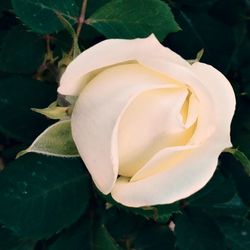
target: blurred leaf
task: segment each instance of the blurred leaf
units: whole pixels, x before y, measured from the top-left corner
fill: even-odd
[[[250,206],[250,191],[249,193],[250,187],[250,177],[246,173],[238,161],[234,160],[234,159],[231,155],[227,154],[224,154],[222,155],[224,164],[221,166],[223,169],[225,171],[230,174],[236,186],[238,193],[238,194],[244,203],[245,204],[248,206]]]
[[[224,152],[231,153],[235,158],[237,160],[241,163],[244,168],[245,172],[250,176],[250,162],[246,155],[244,153],[237,149],[231,148],[227,148],[229,149],[224,150]]]
[[[128,39],[142,37],[146,37],[153,33],[154,33],[159,40],[163,40],[169,33],[179,31],[180,29],[177,23],[175,22],[174,17],[168,5],[159,0],[132,0],[134,1],[126,0],[113,0],[102,7],[93,14],[86,22],[90,25],[97,29],[100,33],[104,34],[108,38],[119,38]]]
[[[116,202],[111,196],[112,195],[106,195],[100,194],[107,202],[113,205],[126,211],[143,217],[147,219],[152,219],[156,221],[166,223],[172,215],[174,213],[179,213],[180,211],[179,204],[178,202],[170,204],[165,205],[161,205],[144,207],[137,208],[129,207],[124,206],[119,203]]]
[[[92,231],[90,219],[85,216],[85,217],[81,218],[78,222],[69,228],[63,231],[53,244],[51,244],[48,248],[48,250],[91,250],[91,235]]]
[[[154,225],[148,226],[144,228],[139,231],[134,242],[134,248],[137,250],[151,250],[149,249],[156,250],[160,250],[164,249],[171,250],[177,249],[175,247],[175,238],[173,234],[169,229],[167,225],[158,225]]]
[[[71,121],[69,120],[63,120],[65,121],[60,121],[54,124],[48,128],[41,134],[35,140],[30,147],[20,152],[17,156],[18,157],[19,157],[27,153],[31,153],[32,152],[42,154],[49,156],[66,157],[75,157],[79,156],[79,154],[76,147],[72,137],[71,130]]]
[[[33,250],[36,243],[36,242],[31,241],[29,240],[25,240],[21,239],[16,236],[9,230],[5,228],[3,227],[5,226],[0,226],[0,249],[3,250]]]
[[[230,25],[232,25],[236,24],[245,20],[247,9],[246,1],[244,0],[221,0],[216,2],[211,11],[212,14],[217,18]]]
[[[198,206],[206,208],[213,206],[214,204],[218,204],[227,202],[231,200],[235,195],[235,188],[231,180],[229,179],[224,178],[221,173],[217,171],[212,178],[207,184],[207,185],[198,192],[190,197],[188,200],[188,204],[191,206]]]
[[[11,0],[1,0],[0,3],[0,12],[2,12],[4,10],[10,9],[11,7]]]
[[[35,137],[49,125],[52,122],[31,110],[32,107],[42,107],[46,106],[54,100],[56,99],[56,86],[49,85],[42,82],[31,79],[26,77],[16,76],[1,79],[0,84],[0,110],[1,116],[5,118],[0,120],[0,131],[10,137],[24,142],[31,143]]]
[[[73,24],[76,23],[78,16],[80,12],[80,8],[79,7],[74,0],[63,0],[65,1],[57,0],[50,1],[46,0],[12,0],[12,4],[14,9],[15,14],[22,20],[24,24],[34,31],[43,34],[51,33],[56,32],[64,28],[61,23],[58,19],[55,13],[57,12],[69,20],[69,22]]]
[[[135,237],[133,236],[137,234],[136,233],[141,231],[145,226],[145,221],[146,221],[143,217],[135,215],[126,211],[119,209],[118,208],[113,206],[105,211],[104,216],[104,223],[110,233],[119,243],[124,245],[124,242],[126,245],[126,241],[129,241]]]
[[[122,249],[120,247],[115,241],[109,233],[106,228],[105,225],[101,224],[103,225],[96,225],[95,232],[94,230],[94,235],[93,250],[118,250]]]
[[[208,63],[226,73],[230,68],[236,54],[236,52],[241,45],[243,38],[235,34],[235,29],[244,29],[244,25],[240,25],[236,27],[232,27],[214,19],[205,12],[203,11],[197,11],[190,9],[192,10],[176,10],[175,17],[177,21],[182,29],[182,31],[171,35],[168,40],[168,44],[172,49],[186,58],[193,58],[198,50],[204,49],[204,54],[201,60]],[[245,32],[241,31],[241,36],[244,36]]]
[[[207,212],[214,217],[216,216],[217,217],[222,215],[241,216],[245,216],[248,212],[248,207],[246,207],[238,195],[235,195],[232,199],[226,202],[222,203],[215,204],[212,206],[205,208],[206,213]]]
[[[250,237],[249,239],[250,233],[250,222],[247,220],[239,218],[222,217],[221,219],[217,221],[217,222],[223,233],[224,234],[228,244],[229,249],[232,250],[249,250],[250,248]]]
[[[25,74],[34,73],[42,62],[44,57],[45,49],[45,43],[42,38],[30,32],[25,31],[22,27],[18,26],[9,31],[3,40],[0,52],[0,70],[5,72],[16,73],[21,73]]]
[[[58,158],[39,156],[41,155],[30,154],[15,161],[5,168],[0,174],[0,187],[1,191],[0,196],[1,203],[0,210],[0,222],[6,226],[6,227],[24,238],[38,239],[47,238],[66,227],[74,223],[84,212],[88,204],[89,196],[89,181],[88,177],[83,170],[83,163],[79,160],[70,160]]]
[[[214,221],[204,213],[199,210],[195,209],[196,210],[188,210],[188,212],[183,214],[178,217],[176,223],[175,232],[177,240],[177,245],[180,250],[194,249],[197,250],[227,250],[225,243],[224,237],[220,230]]]
[[[237,102],[236,111],[233,120],[232,125],[231,134],[233,145],[238,148],[249,158],[250,158],[250,123],[249,108],[250,102],[246,96],[240,96],[237,98]]]
[[[201,6],[203,7],[205,5],[210,5],[216,2],[217,1],[219,0],[198,0],[200,1],[194,0],[177,0],[173,1],[174,2],[170,1],[168,2],[175,3],[191,6],[194,7]],[[167,2],[169,1],[167,0],[166,0]]]

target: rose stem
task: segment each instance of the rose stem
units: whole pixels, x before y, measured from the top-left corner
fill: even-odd
[[[87,5],[87,0],[83,0],[82,2],[82,6],[80,15],[78,19],[78,24],[76,32],[77,39],[79,37],[82,27],[85,21],[85,17]]]

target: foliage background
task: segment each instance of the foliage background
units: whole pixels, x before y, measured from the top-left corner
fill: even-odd
[[[70,24],[77,30],[77,21],[81,11],[82,1],[78,0],[0,0],[0,138],[0,168],[4,170],[0,174],[0,250],[35,250],[128,249],[144,250],[155,249],[174,249],[221,250],[225,249],[242,250],[250,249],[250,224],[249,219],[250,191],[249,163],[244,157],[243,166],[229,154],[223,153],[220,158],[217,172],[205,188],[192,196],[175,204],[151,208],[131,209],[116,204],[108,197],[103,197],[94,187],[80,159],[65,159],[34,154],[28,154],[15,160],[16,154],[21,150],[28,147],[39,134],[54,122],[30,110],[32,108],[44,108],[57,98],[56,88],[61,74],[77,49],[77,36],[79,36],[79,48],[83,50],[107,38],[126,38],[145,37],[153,32],[166,45],[189,60],[195,58],[198,51],[205,49],[202,61],[211,64],[223,72],[230,80],[237,96],[237,109],[232,126],[232,143],[250,158],[250,118],[249,114],[250,92],[250,0],[242,0],[154,0],[89,0],[86,13],[86,23],[76,35],[71,29]],[[62,25],[60,19],[66,19],[69,23]]]

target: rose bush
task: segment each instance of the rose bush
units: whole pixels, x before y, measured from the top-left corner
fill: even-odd
[[[62,77],[58,92],[63,95],[78,97],[74,107],[71,120],[73,139],[83,160],[99,190],[105,194],[111,193],[112,197],[118,202],[128,206],[136,207],[159,204],[168,204],[189,196],[203,187],[208,181],[215,171],[220,153],[227,147],[231,147],[230,136],[230,126],[235,107],[235,97],[231,86],[227,79],[218,71],[210,65],[198,62],[191,64],[169,49],[161,45],[153,35],[147,38],[130,40],[114,39],[106,40],[85,51],[70,63]]]

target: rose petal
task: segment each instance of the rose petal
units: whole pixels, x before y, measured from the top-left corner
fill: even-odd
[[[177,156],[174,166],[167,167],[169,158],[158,163],[162,165],[166,164],[166,170],[153,175],[147,178],[132,182],[130,182],[129,178],[118,178],[118,179],[111,193],[113,198],[118,202],[124,205],[134,207],[146,206],[164,204],[169,204],[181,199],[186,198],[200,189],[205,185],[212,176],[216,168],[219,154],[221,153],[221,147],[217,147],[213,140],[213,142],[207,143],[195,149],[188,149],[178,152],[179,158]]]
[[[142,65],[162,74],[164,74],[177,82],[184,84],[189,88],[190,92],[194,94],[199,102],[197,126],[194,134],[189,143],[194,145],[195,144],[199,144],[203,141],[204,142],[209,137],[210,137],[214,130],[215,126],[215,122],[213,118],[214,116],[214,109],[215,109],[212,97],[211,98],[211,93],[208,92],[206,87],[196,75],[189,69],[185,67],[168,62],[156,59],[148,58],[146,61],[146,58],[143,62],[139,61]]]
[[[118,138],[118,147],[120,164],[119,165],[119,175],[131,177],[157,152],[165,147],[176,145],[185,145],[188,141],[183,133],[185,129],[178,118],[179,112],[188,94],[187,88],[183,87],[181,88],[152,90],[144,92],[133,100],[123,114],[119,123]]]
[[[89,83],[79,97],[74,108],[72,116],[72,131],[73,137],[79,152],[94,180],[98,188],[104,193],[109,193],[117,177],[118,171],[117,133],[119,120],[123,112],[132,100],[139,94],[147,90],[161,88],[174,88],[177,86],[169,82],[167,78],[138,64],[130,64],[112,67],[102,72]]]
[[[83,52],[69,64],[66,70],[62,76],[58,90],[59,93],[65,95],[78,95],[84,86],[97,74],[105,67],[123,62],[134,60],[139,60],[144,61],[144,58],[157,58],[190,68],[190,65],[182,58],[177,54],[169,49],[161,45],[153,34],[147,38],[127,40],[121,39],[109,39],[99,43]]]
[[[199,109],[199,102],[194,94],[190,94],[190,96],[187,100],[183,108],[182,122],[183,122],[185,128],[188,128],[193,125],[196,121],[198,117]]]
[[[160,204],[168,204],[189,196],[203,187],[209,180],[212,176],[216,168],[219,155],[225,148],[231,146],[230,137],[230,126],[235,107],[235,97],[231,85],[221,73],[207,64],[195,63],[192,68],[193,72],[199,77],[201,86],[196,86],[197,82],[187,81],[198,94],[199,100],[203,106],[209,108],[204,103],[203,95],[211,96],[213,106],[211,108],[213,112],[213,117],[215,126],[213,131],[209,136],[205,136],[206,140],[196,148],[186,150],[185,146],[182,151],[171,154],[168,150],[160,152],[152,162],[150,167],[146,168],[144,174],[148,174],[146,178],[135,181],[136,177],[131,181],[127,178],[119,178],[116,183],[112,191],[112,195],[115,200],[125,205],[134,207],[145,206]],[[206,124],[203,122],[207,119],[203,116],[201,125],[206,128]],[[143,174],[144,169],[138,172],[138,176]],[[156,172],[146,172],[150,169]],[[181,77],[185,77],[184,73]],[[166,167],[164,171],[164,163]],[[156,171],[160,169],[160,173]],[[202,129],[198,131],[201,133]]]
[[[192,65],[192,69],[194,73],[198,76],[204,86],[207,90],[207,93],[209,93],[213,100],[214,106],[213,113],[214,111],[214,118],[213,118],[216,123],[216,132],[218,140],[222,140],[223,136],[225,147],[231,147],[230,134],[230,128],[231,122],[235,109],[236,101],[234,92],[232,87],[230,83],[225,76],[213,67],[209,65],[203,63],[197,62]]]

